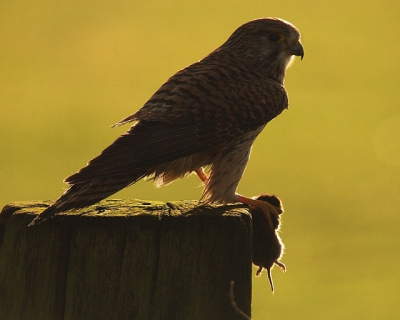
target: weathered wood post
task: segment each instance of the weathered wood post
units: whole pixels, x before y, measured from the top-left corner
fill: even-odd
[[[63,214],[52,220],[39,226],[27,227],[34,217],[47,206],[50,202],[20,202],[7,205],[0,214],[0,319],[8,320],[27,319],[191,319],[244,319],[233,306],[231,300],[230,283],[234,280],[234,297],[238,308],[250,316],[251,309],[251,217],[244,205],[210,206],[198,206],[196,201],[183,201],[166,203],[135,200],[106,200],[98,204],[75,212]]]

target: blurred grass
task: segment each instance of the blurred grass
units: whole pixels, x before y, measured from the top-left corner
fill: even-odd
[[[255,144],[251,160],[239,187],[241,193],[251,196],[266,191],[280,195],[285,205],[282,236],[287,248],[283,261],[287,264],[288,272],[282,275],[277,268],[273,273],[277,293],[270,295],[266,276],[254,280],[253,319],[395,319],[400,318],[399,232],[400,218],[400,97],[398,89],[400,75],[399,56],[400,4],[395,1],[334,2],[302,1],[294,3],[278,1],[204,1],[200,2],[178,1],[71,1],[62,3],[37,0],[27,2],[19,1],[0,3],[0,169],[1,183],[0,202],[3,206],[10,201],[57,198],[65,188],[62,179],[80,168],[128,128],[108,129],[111,125],[141,107],[151,95],[174,72],[203,57],[217,47],[242,23],[261,16],[278,16],[293,22],[302,32],[306,58],[294,64],[288,72],[286,84],[290,97],[290,108],[268,125]],[[155,189],[151,183],[142,182],[114,196],[160,200],[198,199],[201,193],[198,179],[190,177],[165,188]]]

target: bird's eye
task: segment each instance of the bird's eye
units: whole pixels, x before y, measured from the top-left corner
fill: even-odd
[[[272,42],[279,42],[277,41],[281,40],[282,36],[276,33],[271,33],[268,35],[268,39]]]

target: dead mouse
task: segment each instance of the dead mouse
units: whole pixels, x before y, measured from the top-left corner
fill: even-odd
[[[264,193],[255,198],[258,200],[266,201],[276,207],[278,212],[278,215],[271,214],[272,228],[268,223],[266,218],[261,210],[250,205],[250,211],[252,216],[253,226],[253,247],[252,260],[255,265],[260,267],[257,271],[256,276],[260,276],[263,269],[267,269],[270,284],[272,291],[275,291],[271,274],[271,270],[274,264],[278,265],[283,271],[287,271],[285,265],[281,262],[279,260],[283,254],[284,246],[281,239],[278,234],[280,226],[280,214],[283,213],[283,208],[282,203],[278,197]]]

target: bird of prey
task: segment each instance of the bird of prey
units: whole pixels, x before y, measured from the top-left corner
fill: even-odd
[[[153,178],[158,186],[166,185],[193,172],[197,173],[205,184],[200,203],[224,203],[239,202],[261,208],[270,223],[270,214],[279,214],[278,209],[267,202],[246,197],[235,192],[246,167],[254,140],[263,129],[266,124],[288,107],[288,97],[283,84],[286,70],[295,56],[303,57],[304,53],[298,29],[288,22],[278,18],[261,18],[243,24],[219,47],[201,60],[177,72],[162,85],[141,109],[114,125],[119,126],[127,123],[134,122],[128,131],[117,139],[84,167],[64,180],[69,186],[62,196],[32,221],[31,226],[50,218],[58,213],[91,205],[144,178]]]

